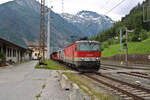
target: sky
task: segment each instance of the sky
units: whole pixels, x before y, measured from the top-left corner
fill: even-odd
[[[66,13],[75,14],[80,11],[85,10],[93,11],[98,13],[101,14],[109,16],[113,20],[117,21],[121,19],[124,16],[129,13],[131,9],[137,5],[139,3],[141,3],[146,0],[124,0],[123,3],[122,3],[113,10],[111,12],[107,13],[109,11],[119,3],[123,0],[63,0],[64,5],[63,8],[64,8],[62,11],[62,0],[46,0],[46,3],[52,6],[53,6],[53,11],[55,11],[57,13],[63,13],[61,12]],[[0,0],[0,4],[6,2],[11,1],[13,0]]]

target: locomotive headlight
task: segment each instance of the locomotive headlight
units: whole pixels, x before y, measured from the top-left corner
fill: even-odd
[[[100,60],[97,56],[96,60]]]
[[[82,61],[86,59],[82,57],[81,59]]]

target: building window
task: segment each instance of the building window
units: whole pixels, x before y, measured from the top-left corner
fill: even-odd
[[[9,52],[10,50],[10,57],[12,57],[12,48],[10,48]]]
[[[13,57],[15,57],[15,49],[13,49]]]
[[[17,51],[15,49],[15,56],[16,58],[16,53]]]
[[[0,52],[2,52],[2,47],[0,47]]]
[[[9,48],[7,48],[7,57],[9,57]]]
[[[16,51],[17,50],[13,49],[13,57],[16,57]]]

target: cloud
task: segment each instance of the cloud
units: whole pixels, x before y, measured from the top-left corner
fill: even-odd
[[[84,10],[88,10],[97,12],[101,14],[107,14],[105,13],[107,12],[120,2],[123,0],[64,0],[64,12],[68,13],[75,14],[79,11]],[[109,13],[107,15],[113,19],[114,20],[120,20],[121,18],[122,17],[129,13],[131,9],[137,5],[139,3],[141,3],[145,0],[126,0],[121,4],[120,4],[117,8],[113,10]],[[52,6],[53,4],[54,8],[53,9],[55,12],[62,13],[62,0],[53,0]]]
[[[14,1],[12,0],[0,0],[0,4],[10,1]]]
[[[107,12],[120,2],[123,0],[63,0],[64,2],[64,8],[63,12],[73,14],[75,14],[79,11],[84,10],[88,10],[98,12],[100,14],[106,14],[106,12]],[[112,18],[112,19],[116,21],[121,19],[121,17],[122,17],[129,13],[131,9],[137,5],[139,3],[141,3],[146,0],[126,0],[121,4],[117,7],[117,8],[113,10],[109,13],[106,15],[108,16]],[[52,5],[53,7],[53,11],[54,11],[58,13],[62,13],[62,0],[46,0],[47,4]],[[6,2],[11,0],[0,0],[0,3],[3,3]]]

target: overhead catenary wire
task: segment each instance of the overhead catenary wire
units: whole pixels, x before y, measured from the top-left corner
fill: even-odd
[[[63,17],[64,9],[64,0],[62,0],[62,15]]]
[[[105,5],[108,5],[110,2],[110,0],[107,0],[103,6],[100,8],[103,9],[107,6]]]
[[[107,14],[114,10],[116,8],[124,2],[127,0],[123,0],[120,2],[115,6],[105,13]]]

